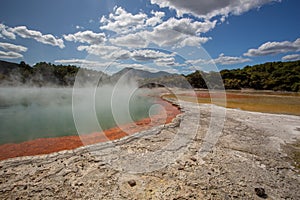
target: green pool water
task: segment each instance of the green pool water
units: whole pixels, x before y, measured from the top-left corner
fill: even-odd
[[[0,88],[0,144],[11,143],[17,143],[34,139],[39,138],[55,137],[73,135],[77,135],[77,132],[73,118],[72,107],[72,88]],[[130,102],[124,104],[130,112],[131,119],[122,118],[121,123],[126,123],[139,120],[150,116],[148,112],[155,99],[140,95],[138,91],[137,93],[131,95]],[[102,130],[105,130],[117,126],[113,116],[111,108],[111,103],[109,99],[109,95],[101,92],[95,96],[95,108],[98,121]],[[99,131],[98,127],[87,123],[89,122],[88,115],[85,117],[85,107],[82,105],[82,117],[87,121],[86,132],[90,132]],[[122,108],[119,114],[116,110],[114,115],[122,115]],[[122,99],[116,99],[121,102],[122,102]]]

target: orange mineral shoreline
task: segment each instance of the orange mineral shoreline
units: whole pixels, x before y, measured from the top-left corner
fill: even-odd
[[[81,146],[86,145],[118,139],[150,128],[156,126],[169,123],[180,113],[179,107],[174,106],[170,103],[161,99],[158,99],[158,103],[162,105],[165,109],[167,117],[163,117],[159,114],[152,117],[152,122],[150,118],[146,118],[138,121],[134,123],[126,124],[119,127],[112,128],[99,133],[91,133],[80,137],[77,135],[71,136],[67,136],[52,138],[41,138],[33,140],[20,143],[12,143],[0,145],[0,160],[4,160],[10,158],[25,156],[29,156],[47,154],[64,150],[69,150],[77,148]]]

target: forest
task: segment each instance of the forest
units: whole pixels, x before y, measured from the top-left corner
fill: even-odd
[[[217,72],[210,72],[196,71],[190,74],[181,76],[175,74],[161,73],[161,77],[153,77],[150,72],[145,73],[141,73],[142,70],[130,69],[135,72],[130,74],[136,78],[137,78],[141,84],[154,82],[163,85],[185,87],[182,81],[184,77],[193,88],[211,88],[218,89],[224,84],[225,89],[238,89],[249,88],[259,90],[287,91],[300,92],[300,59],[299,61],[283,62],[272,62],[251,66],[247,66],[241,69],[228,69]],[[18,64],[4,61],[0,61],[0,86],[19,86],[23,85],[40,87],[47,86],[62,86],[66,87],[74,85],[76,75],[80,68],[76,66],[68,65],[55,65],[50,63],[42,62],[38,63],[31,67],[23,61]],[[120,72],[115,74],[116,77],[107,75],[102,72],[87,69],[85,72],[86,77],[101,75],[103,83],[113,82]],[[220,78],[220,73],[222,77],[222,81]]]
[[[236,89],[249,88],[259,90],[289,91],[300,92],[300,60],[296,61],[286,62],[270,62],[262,64],[251,66],[247,66],[241,69],[234,69],[228,70],[228,69],[220,71],[223,81],[225,89]],[[193,73],[186,76],[187,79],[192,86],[196,88],[207,88],[207,84],[212,83],[215,85],[210,85],[209,88],[216,88],[220,87],[220,83],[219,83],[213,79],[217,80],[218,74],[219,73],[213,72],[206,73],[201,71],[197,71]]]
[[[50,63],[42,62],[38,63],[31,67],[23,61],[19,64],[2,61],[0,61],[0,86],[23,86],[46,87],[44,86],[59,87],[61,86],[66,87],[73,86],[76,76],[80,68],[75,66],[69,65],[55,65]],[[88,79],[88,77],[101,75],[103,77],[109,77],[105,74],[103,72],[86,69],[84,74]]]

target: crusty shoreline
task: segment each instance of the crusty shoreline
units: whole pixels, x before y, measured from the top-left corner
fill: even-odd
[[[126,162],[122,158],[141,152],[154,152],[166,146],[177,133],[178,127],[181,121],[187,119],[193,123],[195,112],[195,103],[182,102],[181,106],[184,112],[176,117],[172,123],[117,140],[113,143],[98,144],[67,151],[63,151],[47,155],[9,159],[0,162],[0,193],[3,198],[50,199],[56,198],[73,199],[157,199],[229,199],[234,198],[259,199],[254,188],[264,188],[269,199],[300,199],[299,187],[300,179],[298,172],[291,164],[288,157],[281,147],[300,138],[299,126],[300,116],[270,114],[250,112],[232,109],[218,108],[226,110],[226,121],[221,135],[217,143],[204,158],[199,157],[199,150],[204,142],[206,132],[209,127],[210,117],[210,111],[213,105],[201,105],[200,126],[196,135],[189,144],[182,144],[181,149],[185,149],[177,159],[153,171],[136,173],[126,171]],[[113,154],[116,145],[122,150],[118,156]],[[170,151],[170,155],[177,155],[176,152]],[[114,158],[120,158],[119,169],[118,160]]]

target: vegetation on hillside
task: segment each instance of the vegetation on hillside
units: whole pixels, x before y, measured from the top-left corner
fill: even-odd
[[[224,83],[225,89],[235,89],[250,88],[258,90],[275,90],[300,92],[300,59],[299,61],[287,62],[273,62],[252,66],[247,66],[242,69],[223,70],[219,72],[210,72],[196,71],[188,75],[183,76],[174,74],[162,73],[158,73],[154,74],[149,72],[145,73],[141,70],[136,70],[128,68],[127,70],[134,70],[130,74],[132,78],[137,78],[140,85],[146,85],[151,83],[155,83],[169,87],[173,86],[177,87],[188,88],[188,83],[195,88],[212,88],[219,89]],[[43,87],[41,86],[72,86],[74,83],[76,75],[80,68],[69,65],[55,65],[50,63],[42,62],[36,64],[32,67],[28,65],[23,61],[19,64],[2,61],[0,61],[0,85],[5,86],[18,86],[22,85]],[[83,76],[88,79],[92,76],[101,76],[101,84],[114,82],[120,73],[110,76],[107,75],[102,72],[85,69]]]
[[[225,89],[233,89],[250,88],[258,90],[276,90],[287,91],[300,92],[300,61],[295,61],[291,62],[270,62],[253,66],[247,66],[242,69],[222,70],[220,73],[222,77]],[[220,83],[216,81],[218,76],[216,72],[211,72],[207,73],[199,71],[193,73],[186,76],[187,79],[193,87],[200,88],[207,88],[206,83],[214,83],[209,88],[220,88]]]
[[[19,64],[15,64],[7,62],[1,61],[0,66],[0,84],[3,86],[35,86],[39,87],[48,86],[72,86],[74,83],[76,75],[80,69],[78,67],[69,65],[55,65],[50,63],[42,62],[36,64],[32,67],[28,65],[23,61]],[[92,75],[94,76],[98,74],[104,75],[104,73],[98,71],[90,70],[85,70],[85,74],[82,76],[88,77]]]

